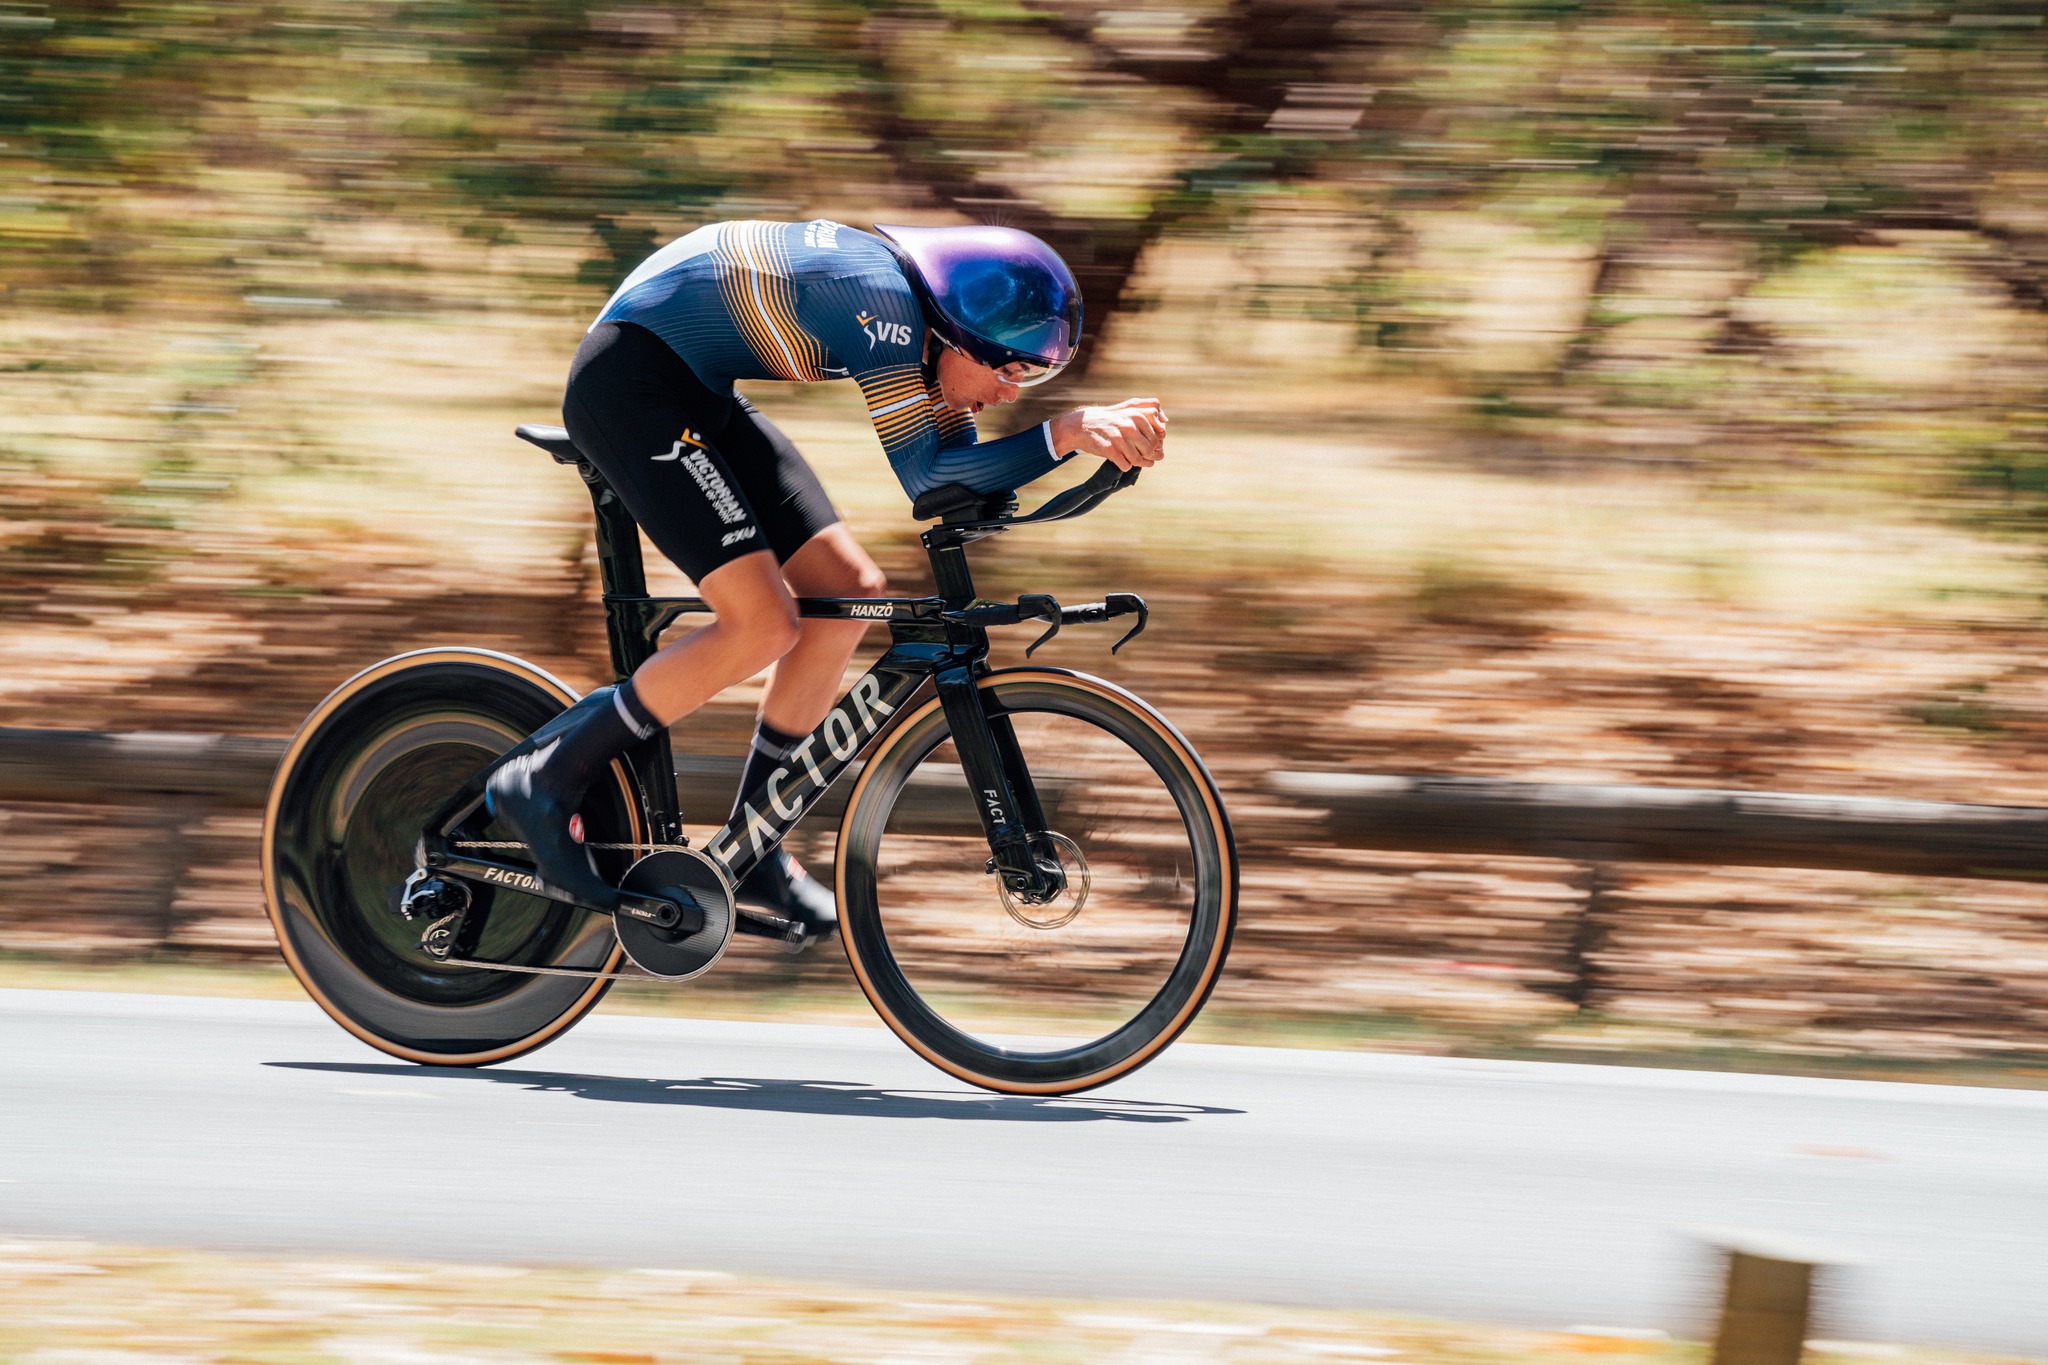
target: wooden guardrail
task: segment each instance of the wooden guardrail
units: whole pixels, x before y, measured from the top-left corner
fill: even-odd
[[[166,796],[203,797],[224,808],[260,807],[264,802],[271,776],[286,747],[284,739],[173,733],[109,733],[67,730],[0,728],[0,801],[87,804],[152,804]]]
[[[1591,863],[1619,862],[1778,867],[2003,880],[2048,879],[2048,808],[1619,785],[1533,783],[1498,779],[1364,776],[1332,773],[1276,773],[1267,780],[1269,790],[1298,804],[1325,810],[1328,841],[1343,846],[1401,851],[1552,857]]]
[[[1265,788],[1298,807],[1322,813],[1320,831],[1333,845],[1394,851],[1550,857],[1593,863],[1670,863],[1808,868],[1924,876],[2013,880],[2048,879],[2048,808],[1615,785],[1529,783],[1509,780],[1281,772],[1268,777]],[[152,804],[183,797],[224,809],[260,808],[286,741],[278,738],[0,728],[0,801],[87,804]],[[678,773],[686,823],[721,824],[740,772],[737,757],[685,757]],[[817,809],[821,817],[837,817],[844,782]]]

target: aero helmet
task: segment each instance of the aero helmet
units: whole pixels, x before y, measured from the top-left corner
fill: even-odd
[[[876,225],[875,232],[891,244],[925,307],[928,320],[944,342],[990,368],[1010,370],[1014,382],[1027,387],[1052,378],[1074,358],[1082,328],[1082,302],[1074,276],[1056,252],[1038,237],[1017,229],[996,226],[926,227]]]

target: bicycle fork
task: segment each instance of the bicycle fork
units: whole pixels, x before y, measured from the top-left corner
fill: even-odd
[[[969,666],[943,668],[936,677],[938,695],[992,855],[988,870],[1000,877],[1010,894],[1030,905],[1044,904],[1065,891],[1066,877],[1057,856],[1048,848],[1043,856],[1033,847],[1034,837],[1046,833],[1046,819],[1011,720],[997,708],[993,695],[980,689]]]

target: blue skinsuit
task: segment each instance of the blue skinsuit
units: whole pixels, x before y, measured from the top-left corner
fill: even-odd
[[[1059,464],[1046,423],[994,441],[977,442],[973,417],[943,407],[934,378],[922,364],[926,328],[917,296],[891,250],[876,236],[825,220],[804,223],[728,222],[705,226],[661,248],[627,276],[595,321],[633,323],[657,334],[712,390],[725,391],[742,378],[816,382],[850,377],[859,385],[894,472],[910,497],[956,482],[981,492],[1019,488]]]

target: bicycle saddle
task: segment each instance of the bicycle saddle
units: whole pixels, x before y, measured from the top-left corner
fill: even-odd
[[[950,483],[928,490],[913,501],[912,516],[915,520],[960,519],[980,520],[1004,515],[1016,507],[1015,492],[1003,489],[992,493],[978,492],[962,484]]]
[[[571,439],[566,429],[558,426],[535,424],[523,424],[514,429],[518,437],[547,451],[555,461],[567,465],[573,465],[583,461],[580,452]]]

